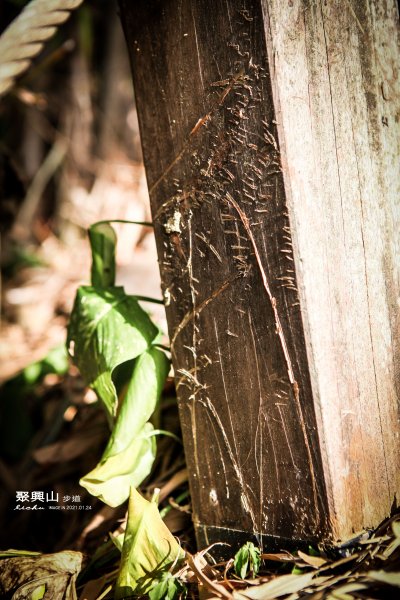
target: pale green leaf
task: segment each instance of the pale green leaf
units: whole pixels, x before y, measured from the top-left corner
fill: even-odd
[[[156,409],[169,368],[169,362],[164,353],[157,348],[152,347],[137,358],[133,366],[133,372],[129,374],[128,382],[125,388],[125,394],[120,405],[117,419],[104,455],[109,456],[115,455],[125,449],[130,443],[132,439],[141,433],[145,424],[150,420]]]
[[[115,274],[116,270],[115,257],[115,252],[117,237],[113,228],[109,223],[101,222],[91,226],[89,229],[89,236],[91,247],[92,258],[91,277],[92,286],[96,288],[102,288],[113,287],[115,284]]]
[[[120,569],[117,580],[115,598],[118,600],[129,596],[148,593],[156,579],[160,579],[162,573],[171,568],[174,564],[183,559],[185,554],[162,520],[160,516],[155,498],[150,502],[143,498],[136,490],[132,489],[130,494],[127,526],[122,553]]]
[[[149,475],[155,458],[156,448],[155,437],[151,438],[139,438],[132,440],[131,444],[123,451],[118,454],[102,460],[95,468],[80,480],[80,485],[88,490],[90,494],[97,497],[105,503],[113,507],[119,506],[128,498],[130,487],[138,487],[143,480]],[[150,422],[145,429],[145,433],[152,428]]]
[[[53,36],[59,24],[63,23],[69,16],[70,12],[81,4],[82,0],[32,0],[2,34],[0,38],[0,97],[14,85],[16,77],[26,70],[30,66],[32,58],[39,53],[43,46],[43,42]]]
[[[400,521],[393,521],[392,524],[392,529],[394,536],[398,539],[400,539]]]
[[[130,375],[121,404],[119,412],[108,444],[100,462],[91,472],[81,479],[80,484],[84,487],[93,495],[99,497],[102,501],[111,506],[117,506],[121,504],[128,498],[131,487],[138,487],[150,472],[155,458],[156,445],[153,425],[148,422],[156,408],[169,367],[169,363],[164,353],[156,348],[151,348],[138,357],[133,366],[133,371]]]
[[[158,330],[133,296],[126,295],[122,287],[115,287],[108,289],[98,289],[88,286],[82,286],[78,290],[68,329],[68,347],[75,363],[78,367],[87,384],[93,388],[104,405],[111,422],[117,413],[118,407],[118,396],[112,372],[120,365],[137,357],[148,349],[150,345],[158,336]]]
[[[366,574],[368,578],[391,586],[400,587],[400,572],[389,572],[381,570],[377,571],[370,571]]]
[[[47,585],[43,584],[39,586],[32,592],[31,599],[32,600],[42,600],[46,592],[46,586]]]

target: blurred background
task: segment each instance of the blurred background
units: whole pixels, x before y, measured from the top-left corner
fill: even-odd
[[[78,485],[79,478],[96,465],[109,432],[103,414],[94,404],[94,394],[86,389],[76,370],[68,362],[65,352],[66,327],[77,287],[90,281],[90,259],[87,230],[90,224],[103,219],[151,220],[129,64],[115,0],[86,0],[58,30],[10,92],[0,100],[0,212],[1,234],[0,435],[0,548],[12,547],[46,551],[83,546],[92,529],[97,531],[95,543],[124,516],[125,508],[110,509],[91,497]],[[118,235],[117,284],[124,285],[128,293],[160,298],[161,294],[153,229],[134,225],[115,225]],[[93,513],[61,515],[44,510],[44,517],[14,513],[16,490],[50,490],[68,496],[81,493],[83,503],[91,504]],[[173,475],[184,465],[181,448],[178,461],[170,440],[163,450],[159,477],[153,475],[150,487],[164,484],[166,471]],[[0,26],[2,32],[27,2],[19,0],[2,0]],[[146,308],[165,332],[164,307],[146,303]],[[179,431],[175,408],[169,429]]]
[[[7,378],[33,358],[41,356],[46,349],[62,339],[64,323],[63,316],[69,312],[77,284],[88,279],[90,263],[85,229],[98,219],[150,220],[146,183],[142,161],[138,125],[126,47],[114,0],[87,0],[60,28],[13,90],[0,100],[0,162],[2,273],[2,312],[0,358],[0,380]],[[151,230],[132,225],[117,226],[119,241],[118,245],[119,281],[131,293],[160,297],[155,247]],[[0,18],[2,31],[27,2],[19,0],[3,0]]]

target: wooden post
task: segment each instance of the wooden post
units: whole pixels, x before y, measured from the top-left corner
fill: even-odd
[[[334,543],[351,538],[388,515],[400,492],[399,411],[400,286],[399,281],[399,32],[396,0],[212,0],[119,0],[131,60],[172,350],[197,533],[200,545],[217,540],[276,540],[280,547],[288,540]]]

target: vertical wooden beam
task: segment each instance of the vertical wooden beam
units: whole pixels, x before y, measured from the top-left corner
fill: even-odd
[[[186,454],[190,472],[195,524],[200,543],[224,539],[263,538],[335,542],[349,538],[387,515],[400,487],[398,400],[399,396],[399,327],[398,178],[393,173],[399,157],[399,99],[394,69],[398,62],[396,9],[393,1],[370,0],[327,3],[307,0],[168,0],[119,1],[131,60],[174,363]]]
[[[367,0],[347,2],[295,2],[283,17],[281,1],[272,0],[263,4],[275,101],[278,112],[279,134],[284,160],[286,190],[295,248],[295,260],[301,269],[300,300],[312,374],[313,392],[324,456],[324,468],[331,498],[332,522],[336,537],[346,537],[378,522],[388,514],[392,503],[396,504],[400,488],[399,449],[400,351],[400,166],[399,25],[396,1]]]

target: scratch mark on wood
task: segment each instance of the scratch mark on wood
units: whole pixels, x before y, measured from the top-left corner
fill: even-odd
[[[248,316],[255,360],[256,372],[259,395],[259,400],[257,426],[255,436],[255,445],[256,447],[258,438],[259,440],[259,456],[257,456],[257,448],[255,448],[255,458],[260,480],[259,516],[260,520],[259,530],[262,531],[262,519],[264,512],[263,507],[264,499],[264,481],[263,456],[264,445],[263,440],[263,423],[261,423],[262,409],[262,404],[263,400],[257,351],[256,338],[251,316],[249,311]],[[275,444],[271,443],[273,453],[276,476],[276,482],[280,496],[280,481],[278,465],[276,454]],[[266,423],[270,439],[272,440],[270,426],[267,419]]]
[[[238,455],[238,450],[236,440],[235,430],[233,424],[230,404],[225,377],[224,360],[220,349],[221,347],[218,332],[217,324],[215,318],[213,318],[213,322],[214,328],[217,344],[217,353],[219,357],[219,366],[220,364],[221,377],[223,385],[224,393],[230,426],[232,434],[233,443],[234,443],[235,452],[236,458]]]
[[[203,70],[203,68],[201,64],[199,46],[197,33],[196,22],[195,18],[193,14],[193,9],[192,12],[192,18],[193,26],[195,37],[198,66],[198,70],[203,90],[204,91]]]
[[[225,197],[229,204],[235,209],[252,245],[256,260],[263,283],[264,288],[270,301],[272,308],[277,332],[286,363],[289,380],[291,384],[296,405],[308,458],[314,499],[314,505],[317,517],[319,515],[317,486],[312,456],[306,428],[305,421],[300,401],[298,384],[295,378],[294,372],[286,340],[284,334],[276,304],[276,301],[273,295],[264,269],[259,251],[251,230],[250,224],[246,215],[231,195],[227,192]]]
[[[198,234],[200,233],[195,233],[195,236],[202,240],[216,257],[221,264],[222,264],[222,260],[221,256],[214,246],[207,239],[204,233]]]
[[[249,515],[255,532],[258,530],[254,513],[252,509],[252,505],[249,493],[253,493],[251,489],[244,480],[241,466],[237,461],[228,438],[222,422],[219,415],[209,397],[206,396],[205,400],[199,398],[198,403],[202,404],[207,410],[207,414],[213,416],[217,424],[218,424],[219,432],[223,439],[233,468],[238,481],[241,487],[241,494],[243,507]]]
[[[216,290],[206,299],[195,308],[187,312],[178,326],[177,326],[171,341],[171,349],[173,349],[175,343],[177,338],[190,321],[196,316],[200,314],[209,304],[229,287],[234,280],[241,276],[239,273],[227,280]]]
[[[244,69],[241,69],[237,75],[232,80],[229,86],[224,91],[208,113],[202,117],[198,119],[195,125],[190,132],[188,140],[185,142],[181,150],[174,159],[152,185],[149,190],[150,197],[163,180],[164,180],[171,170],[180,160],[184,155],[190,146],[192,137],[211,119],[213,114],[224,102],[229,93],[231,92],[237,82],[243,78],[244,74]]]

